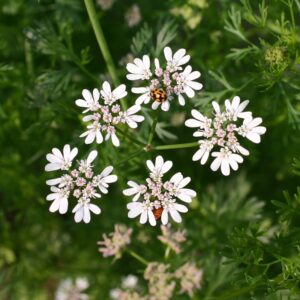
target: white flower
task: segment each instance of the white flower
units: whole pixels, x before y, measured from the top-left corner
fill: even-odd
[[[95,204],[91,204],[89,199],[79,199],[78,204],[74,207],[75,208],[71,211],[75,214],[74,217],[75,222],[78,223],[82,221],[82,219],[85,223],[89,223],[91,219],[90,211],[97,215],[101,213],[101,209],[96,205]]]
[[[62,170],[67,170],[71,167],[73,159],[74,159],[78,152],[78,150],[76,147],[71,150],[70,145],[66,144],[63,149],[63,154],[59,149],[55,148],[52,149],[52,153],[48,154],[47,155],[46,157],[49,162],[45,167],[46,172],[47,171]]]
[[[53,201],[49,209],[49,211],[53,213],[54,212],[59,211],[60,214],[64,214],[67,212],[68,208],[68,203],[69,191],[66,189],[60,188],[54,187],[56,186],[51,186],[50,190],[53,192],[46,197],[46,200],[51,201]]]
[[[151,93],[150,87],[134,87],[133,89],[132,87],[132,92],[136,94],[140,94],[142,95],[138,97],[135,102],[138,105],[144,104],[148,104],[150,102],[151,98],[150,91]]]
[[[191,112],[191,113],[194,118],[195,119],[189,119],[185,121],[185,125],[188,127],[193,128],[198,128],[203,129],[210,128],[211,124],[212,124],[212,120],[203,115],[198,111],[194,109]],[[198,136],[202,136],[203,134],[201,131],[201,135],[200,134],[196,136]]]
[[[214,146],[211,141],[207,140],[206,140],[198,142],[200,143],[200,147],[198,151],[196,151],[192,158],[193,162],[194,161],[200,160],[200,162],[203,166],[206,163],[209,157],[209,155]]]
[[[140,115],[136,115],[135,113],[139,111],[140,111],[141,107],[139,105],[135,105],[131,107],[124,113],[124,119],[126,123],[127,123],[130,128],[137,128],[138,124],[137,123],[144,121],[144,117]]]
[[[200,72],[196,71],[192,71],[192,67],[191,66],[187,66],[182,73],[178,76],[177,83],[180,84],[180,91],[178,92],[178,96],[179,104],[183,106],[185,105],[185,100],[182,95],[182,93],[185,93],[189,98],[193,98],[195,95],[195,90],[197,91],[201,90],[203,86],[201,83],[194,81],[196,79],[200,77],[201,76]]]
[[[97,121],[87,126],[87,131],[80,135],[80,137],[86,137],[85,139],[85,143],[88,144],[89,144],[93,143],[95,139],[98,144],[102,143],[103,139],[103,137],[101,131],[101,126]]]
[[[90,110],[93,113],[83,117],[83,122],[88,122],[86,131],[79,136],[84,137],[86,144],[92,144],[95,140],[97,144],[101,144],[104,141],[111,139],[113,145],[117,147],[120,145],[120,141],[116,133],[116,127],[120,124],[125,124],[132,128],[137,128],[139,122],[143,121],[145,117],[135,114],[142,108],[138,105],[134,105],[125,111],[122,111],[121,106],[116,102],[128,95],[124,83],[113,90],[108,82],[106,81],[102,84],[102,89],[100,92],[103,103],[99,103],[91,109],[85,110],[84,113]],[[89,105],[87,102],[83,103],[82,100],[77,100],[75,104],[81,104],[78,106],[85,107]],[[85,90],[85,95],[89,91]]]
[[[131,274],[127,276],[122,279],[122,288],[127,289],[132,289],[136,287],[138,282],[138,278],[134,275],[131,275]]]
[[[89,298],[87,294],[83,293],[83,291],[89,287],[88,279],[84,278],[76,278],[75,282],[68,278],[60,282],[55,294],[55,300],[88,300]]]
[[[170,161],[166,161],[165,163],[162,157],[163,156],[157,156],[155,160],[155,165],[153,164],[151,160],[147,160],[146,164],[151,173],[150,174],[151,177],[158,178],[162,177],[162,176],[172,168],[173,163]]]
[[[150,60],[148,55],[144,55],[142,60],[138,58],[136,58],[134,59],[134,63],[128,63],[126,67],[126,69],[132,74],[129,74],[126,76],[128,80],[149,80],[152,75],[151,71],[150,70]]]
[[[136,183],[133,181],[128,181],[127,184],[131,187],[129,188],[124,190],[123,193],[124,195],[129,196],[134,196],[132,200],[135,201],[139,200],[140,196],[147,191],[147,189],[145,185],[140,185]]]
[[[140,223],[143,224],[145,224],[149,219],[149,222],[151,226],[155,226],[156,225],[156,221],[154,215],[152,211],[153,209],[153,203],[148,200],[141,202],[132,202],[126,205],[129,210],[128,215],[129,218],[134,218],[140,215]]]
[[[183,69],[179,66],[186,64],[190,59],[190,55],[186,55],[186,50],[184,49],[180,49],[175,52],[173,56],[172,51],[170,47],[166,47],[165,46],[164,51],[165,58],[167,62],[167,70],[172,72]]]
[[[104,104],[107,105],[111,105],[118,100],[123,98],[126,96],[127,96],[126,86],[123,84],[117,87],[117,88],[112,91],[110,85],[107,81],[105,81],[102,86],[102,90],[100,91],[101,95],[104,100]]]
[[[214,161],[213,161],[211,165],[211,169],[214,171],[218,170],[221,165],[221,171],[223,175],[228,176],[230,173],[230,168],[231,168],[236,171],[238,168],[238,164],[243,162],[243,157],[238,154],[233,153],[229,150],[225,148],[221,148],[220,152],[214,152],[212,153],[212,157],[216,157]]]
[[[184,213],[188,211],[187,207],[181,204],[176,203],[177,199],[185,202],[190,203],[196,195],[196,192],[186,187],[191,180],[189,177],[184,178],[180,172],[176,173],[169,181],[163,181],[163,177],[171,168],[173,163],[170,161],[166,161],[160,156],[155,157],[155,163],[149,160],[147,162],[147,166],[150,171],[149,177],[145,179],[145,184],[139,184],[133,181],[128,181],[129,188],[124,190],[123,194],[127,196],[133,196],[132,202],[127,205],[129,218],[134,218],[140,215],[140,223],[144,224],[148,221],[152,226],[156,226],[157,220],[161,220],[162,224],[167,224],[169,219],[169,213],[175,222],[181,222],[181,217],[179,212]]]
[[[214,116],[212,119],[205,116],[196,110],[192,110],[192,116],[195,118],[186,120],[185,126],[197,129],[192,136],[200,138],[199,143],[199,148],[193,156],[192,161],[198,161],[198,159],[203,166],[208,160],[210,155],[215,158],[211,165],[211,169],[216,172],[221,166],[221,171],[223,175],[228,176],[231,169],[235,171],[238,170],[238,164],[242,163],[243,159],[241,155],[248,156],[250,152],[240,144],[239,136],[245,137],[255,143],[259,143],[261,139],[260,136],[266,132],[266,128],[262,126],[257,126],[262,123],[262,118],[253,118],[252,113],[248,111],[244,111],[249,102],[248,100],[241,102],[239,97],[235,96],[231,102],[228,100],[225,101],[225,111],[223,111],[218,103],[214,101],[212,103]]]
[[[266,128],[262,126],[257,126],[260,125],[262,122],[262,118],[252,118],[252,116],[249,116],[251,117],[246,118],[243,123],[241,127],[237,129],[237,131],[241,136],[245,137],[254,143],[260,143],[261,139],[261,137],[260,136],[264,134],[266,132]]]
[[[225,104],[226,110],[229,114],[230,118],[234,121],[235,121],[239,118],[247,118],[251,117],[252,113],[250,112],[244,112],[244,110],[249,103],[249,100],[246,100],[240,103],[240,97],[236,96],[235,96],[231,102],[227,99],[226,101],[225,99]]]
[[[99,153],[95,150],[94,150],[90,152],[88,156],[85,160],[81,160],[79,163],[79,171],[84,172],[85,172],[91,168],[92,168],[92,164],[93,162],[96,158],[98,154]]]
[[[115,175],[110,175],[113,170],[113,168],[112,166],[108,166],[102,171],[100,175],[99,175],[94,178],[94,182],[98,187],[100,191],[104,194],[107,194],[108,192],[109,183],[112,183],[117,181],[117,176]]]
[[[164,208],[162,212],[161,219],[163,225],[165,225],[167,224],[169,219],[168,216],[169,214],[176,223],[180,223],[182,220],[182,218],[179,212],[184,213],[185,213],[188,211],[187,207],[181,204],[176,203],[172,201],[167,201],[165,202],[164,203]]]
[[[168,99],[162,102],[160,102],[154,101],[151,106],[152,109],[155,110],[160,106],[162,107],[160,108],[164,111],[168,111],[170,107],[170,101],[168,101],[173,99],[171,98],[172,99]]]
[[[73,210],[75,214],[75,221],[79,222],[83,220],[86,223],[90,222],[90,211],[96,214],[100,214],[101,210],[97,205],[91,203],[91,200],[95,200],[101,197],[101,194],[107,194],[109,185],[117,180],[117,176],[111,174],[113,170],[112,166],[107,167],[99,174],[94,175],[93,164],[98,154],[97,150],[92,150],[85,159],[78,161],[78,167],[72,170],[68,170],[68,174],[65,174],[60,177],[48,180],[46,185],[50,185],[50,189],[52,193],[48,195],[46,199],[49,201],[53,201],[49,209],[51,213],[58,211],[62,214],[66,213],[68,209],[69,198],[73,196],[76,199],[77,203]]]
[[[188,177],[184,178],[182,174],[179,172],[172,176],[172,177],[170,180],[170,182],[174,184],[173,190],[175,195],[181,200],[188,203],[192,202],[192,198],[196,197],[196,192],[190,189],[183,188],[190,183],[191,179],[192,178]]]
[[[83,108],[87,108],[82,112],[85,113],[89,111],[97,111],[99,108],[99,103],[100,93],[98,89],[94,89],[92,95],[91,92],[89,90],[85,89],[82,91],[82,95],[84,99],[79,99],[75,101],[76,105]]]
[[[136,105],[147,104],[153,99],[153,102],[151,106],[153,110],[160,108],[164,111],[168,111],[173,99],[178,97],[179,105],[185,105],[184,93],[190,98],[195,97],[195,91],[198,91],[202,89],[202,84],[194,80],[200,77],[200,72],[196,71],[192,71],[192,66],[186,66],[184,70],[182,66],[188,62],[190,58],[185,49],[180,49],[173,54],[171,49],[165,46],[164,51],[166,62],[161,65],[157,58],[154,59],[154,69],[151,73],[150,64],[150,60],[148,56],[144,56],[143,60],[136,58],[133,63],[127,64],[127,69],[129,73],[126,77],[130,80],[139,80],[146,81],[146,85],[142,87],[133,87],[132,92],[140,95],[136,100]]]

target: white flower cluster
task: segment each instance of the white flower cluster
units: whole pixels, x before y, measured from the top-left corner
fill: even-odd
[[[48,171],[62,170],[67,172],[60,177],[46,181],[52,193],[48,195],[46,199],[53,202],[52,203],[48,211],[53,212],[57,211],[61,214],[65,214],[68,209],[69,196],[73,196],[77,199],[77,203],[73,210],[75,222],[81,222],[82,220],[86,223],[89,223],[91,218],[90,211],[96,214],[100,214],[101,210],[97,205],[91,203],[91,200],[96,199],[101,197],[101,193],[107,195],[109,184],[117,181],[117,175],[111,175],[113,170],[113,166],[108,166],[99,174],[95,175],[93,171],[93,166],[92,164],[97,155],[97,151],[91,151],[87,158],[88,159],[78,161],[78,168],[71,169],[73,160],[78,153],[78,149],[76,148],[71,149],[69,145],[65,145],[62,153],[58,148],[53,148],[51,153],[47,154],[46,158],[49,162],[44,169]]]
[[[170,103],[174,98],[175,95],[178,99],[180,105],[185,105],[185,100],[183,94],[192,99],[195,95],[195,91],[201,90],[203,85],[195,80],[201,76],[200,72],[196,71],[192,71],[192,67],[189,65],[184,68],[182,66],[188,63],[190,59],[190,55],[186,55],[186,49],[180,49],[173,54],[171,49],[168,47],[164,47],[164,54],[166,61],[162,66],[156,57],[154,61],[155,68],[151,71],[151,65],[149,55],[144,55],[142,59],[138,58],[134,59],[133,63],[128,63],[126,67],[129,73],[126,78],[133,81],[138,80],[146,81],[146,86],[142,87],[136,87],[132,88],[132,93],[141,94],[136,100],[136,105],[146,104],[153,100],[152,109],[156,109],[160,106],[163,111],[168,111],[170,107]]]
[[[81,278],[76,278],[75,282],[73,280],[69,278],[62,281],[59,284],[55,294],[55,300],[88,300],[89,296],[85,293],[84,292],[88,287],[89,289],[89,283],[87,279],[85,278],[79,277]]]
[[[131,107],[124,112],[121,108],[117,101],[123,98],[127,95],[126,86],[123,84],[112,90],[110,85],[106,80],[102,86],[102,90],[94,89],[92,93],[84,88],[82,95],[84,99],[79,99],[75,101],[76,105],[85,109],[82,113],[90,113],[83,118],[83,122],[88,122],[87,131],[80,135],[80,137],[85,137],[85,144],[92,144],[95,139],[97,144],[101,144],[104,141],[103,134],[105,134],[105,140],[111,139],[114,146],[118,147],[120,143],[116,133],[116,126],[119,124],[126,124],[131,128],[137,128],[137,123],[143,121],[144,117],[136,114],[141,108],[138,104]],[[100,95],[103,101],[102,105],[99,103]]]
[[[223,112],[218,103],[214,102],[212,103],[214,110],[214,118],[209,118],[203,115],[198,110],[192,110],[192,115],[194,118],[186,121],[185,126],[197,129],[192,136],[201,138],[199,141],[199,150],[193,155],[193,161],[199,160],[202,165],[206,163],[210,155],[215,158],[211,165],[211,170],[216,171],[220,168],[223,175],[228,176],[232,168],[235,172],[238,168],[238,164],[242,163],[243,159],[242,155],[246,156],[249,155],[249,151],[240,145],[238,137],[244,137],[255,143],[260,143],[261,139],[260,136],[266,132],[266,128],[262,126],[258,126],[262,123],[262,118],[253,118],[252,113],[248,111],[244,111],[249,102],[248,100],[241,102],[239,97],[235,96],[232,101],[226,100],[225,103],[225,109]],[[218,151],[214,151],[212,150],[218,147]]]
[[[155,164],[149,160],[147,162],[147,166],[150,171],[150,175],[146,180],[146,184],[138,184],[133,181],[128,181],[129,188],[123,191],[124,195],[129,196],[133,196],[133,202],[126,205],[129,210],[128,215],[129,218],[134,218],[140,215],[140,223],[144,224],[148,221],[152,226],[156,226],[157,220],[161,219],[162,224],[168,224],[168,215],[170,215],[174,221],[178,223],[182,220],[179,212],[186,213],[188,210],[186,206],[178,203],[176,198],[184,202],[189,203],[193,200],[191,199],[196,196],[196,192],[190,189],[184,188],[192,179],[188,177],[184,178],[181,173],[177,173],[168,181],[163,181],[162,179],[164,174],[170,170],[173,164],[171,161],[164,161],[161,156],[157,156],[155,160]]]

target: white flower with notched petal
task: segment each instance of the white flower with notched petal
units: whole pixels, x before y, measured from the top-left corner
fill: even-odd
[[[63,154],[59,149],[55,148],[52,149],[52,153],[47,154],[46,158],[49,162],[45,167],[46,172],[47,171],[62,170],[67,170],[72,166],[72,162],[73,160],[76,156],[78,152],[78,150],[76,147],[71,150],[70,145],[66,144],[63,149]]]
[[[257,126],[260,125],[262,122],[262,118],[252,118],[251,116],[247,118],[245,118],[243,123],[241,127],[237,128],[236,130],[241,136],[245,137],[254,143],[260,143],[261,139],[261,135],[262,135],[266,132],[266,128],[262,126]]]
[[[84,223],[89,223],[91,219],[91,216],[90,211],[97,215],[101,213],[101,210],[97,205],[93,204],[90,203],[90,199],[85,199],[81,198],[78,202],[77,204],[72,211],[75,214],[74,217],[75,222],[78,223],[82,221],[83,219]]]
[[[186,50],[184,49],[180,49],[174,53],[174,56],[170,47],[165,47],[164,50],[164,55],[167,62],[167,67],[166,67],[169,72],[173,72],[179,70],[183,69],[182,68],[181,66],[185,64],[190,60],[190,56],[188,55],[186,55]]]
[[[164,225],[168,224],[169,219],[168,215],[170,214],[171,218],[177,223],[181,223],[182,219],[181,215],[178,213],[185,213],[188,211],[187,207],[181,204],[176,203],[175,201],[170,201],[170,200],[165,202],[161,217],[162,224]]]
[[[127,208],[129,209],[128,216],[130,218],[134,218],[138,216],[140,216],[140,224],[145,224],[148,220],[150,224],[150,225],[154,226],[156,225],[156,221],[155,217],[153,213],[153,204],[150,200],[146,200],[142,202],[132,202],[127,204]]]
[[[243,162],[243,158],[241,155],[233,153],[227,148],[221,148],[220,152],[214,152],[212,153],[212,157],[216,157],[214,161],[213,161],[211,165],[211,169],[214,171],[218,170],[221,166],[221,171],[223,175],[228,176],[230,173],[230,168],[234,170],[235,172],[238,168],[238,164]]]
[[[72,195],[76,199],[77,203],[73,210],[75,214],[75,221],[79,222],[83,220],[86,223],[90,222],[90,211],[96,214],[100,214],[101,211],[99,207],[90,201],[100,198],[102,193],[107,195],[109,184],[117,181],[117,176],[111,174],[113,170],[113,166],[108,166],[99,174],[95,175],[93,169],[93,164],[98,154],[96,150],[92,150],[89,154],[86,159],[78,161],[78,167],[71,170],[67,169],[69,173],[55,179],[51,179],[46,182],[50,187],[52,193],[48,195],[46,199],[49,201],[53,201],[50,207],[50,212],[55,212],[57,211],[62,214],[67,212],[69,203],[69,199]],[[69,147],[64,147],[66,153],[71,152]]]
[[[193,98],[195,95],[195,91],[198,91],[202,89],[202,83],[194,81],[200,77],[200,72],[196,71],[192,71],[192,66],[186,66],[184,70],[182,66],[188,62],[190,58],[185,49],[180,49],[173,54],[171,48],[167,47],[163,50],[166,61],[162,66],[157,58],[154,59],[154,70],[151,72],[149,56],[145,55],[143,60],[136,58],[133,63],[128,63],[126,67],[129,73],[126,77],[130,80],[139,80],[146,81],[146,86],[142,87],[136,87],[132,88],[132,92],[140,95],[136,100],[136,105],[147,104],[152,100],[153,102],[151,106],[154,111],[160,107],[163,111],[169,111],[171,103],[175,97],[178,98],[179,104],[183,106],[185,103],[184,94],[189,98]]]
[[[126,67],[127,69],[131,74],[127,74],[127,79],[132,80],[149,80],[152,75],[151,71],[150,70],[150,60],[148,55],[144,55],[142,59],[136,58],[134,59],[134,63],[128,63]]]
[[[116,129],[119,124],[126,124],[132,128],[137,128],[138,124],[144,120],[143,116],[136,114],[142,108],[138,105],[134,105],[125,111],[122,111],[121,107],[118,103],[118,101],[127,95],[126,86],[123,84],[112,90],[110,84],[106,81],[102,84],[102,89],[100,92],[95,88],[93,92],[94,98],[88,90],[84,90],[83,94],[86,99],[97,99],[97,101],[87,100],[85,101],[80,99],[75,102],[79,107],[89,108],[83,111],[83,113],[89,112],[93,113],[83,117],[83,121],[88,123],[86,131],[79,136],[84,137],[86,144],[92,144],[95,140],[97,144],[101,144],[104,141],[111,139],[114,146],[118,147],[121,144],[117,135]],[[101,103],[98,102],[100,95],[102,99]]]
[[[79,99],[75,101],[76,105],[86,109],[82,112],[85,113],[89,111],[93,112],[98,110],[99,108],[99,103],[100,93],[98,89],[94,89],[92,94],[89,90],[85,89],[82,91],[82,95],[84,99]]]
[[[250,112],[244,112],[244,110],[247,106],[249,104],[249,100],[246,100],[242,102],[240,102],[240,97],[236,96],[235,96],[232,101],[231,103],[229,99],[225,100],[225,104],[226,110],[228,114],[228,117],[234,121],[235,121],[239,118],[244,118],[242,119],[248,118],[252,116],[252,113]]]
[[[142,194],[143,194],[147,191],[147,187],[144,185],[140,185],[136,183],[133,181],[128,181],[128,183],[127,184],[131,187],[129,188],[124,190],[123,193],[124,195],[129,196],[134,196],[132,200],[133,201],[138,201]]]
[[[60,214],[64,214],[67,212],[68,208],[68,201],[69,193],[70,193],[68,189],[60,188],[54,187],[56,186],[51,186],[51,188],[50,188],[52,193],[47,196],[46,200],[51,201],[53,201],[49,209],[50,212],[54,212],[59,211]]]
[[[140,215],[140,223],[144,225],[147,221],[153,226],[157,225],[157,221],[161,219],[162,224],[167,224],[169,219],[169,213],[174,222],[181,222],[181,217],[179,213],[186,213],[188,210],[186,206],[177,203],[177,199],[188,203],[192,202],[192,198],[196,197],[196,192],[185,187],[189,184],[191,179],[188,177],[184,178],[181,173],[177,173],[168,181],[163,181],[163,176],[172,168],[172,161],[165,161],[161,156],[157,156],[154,163],[148,159],[147,166],[150,172],[149,176],[146,180],[145,184],[139,184],[133,181],[128,181],[129,188],[123,191],[124,195],[133,197],[132,202],[127,205],[129,218],[134,218]]]
[[[191,128],[197,129],[192,136],[201,138],[199,141],[199,148],[193,156],[193,161],[197,161],[199,160],[202,165],[206,163],[210,155],[215,158],[211,165],[211,168],[214,172],[220,168],[223,175],[228,176],[232,168],[235,172],[243,161],[243,157],[241,155],[245,156],[249,155],[249,151],[242,146],[239,141],[239,136],[245,137],[255,143],[259,143],[261,140],[261,135],[266,132],[266,128],[262,126],[258,126],[262,123],[262,118],[253,118],[252,113],[248,111],[244,111],[249,102],[248,100],[243,101],[241,102],[239,97],[235,96],[232,101],[225,100],[225,110],[223,111],[218,103],[213,100],[212,105],[214,110],[213,114],[214,118],[209,118],[203,115],[199,112],[195,110],[191,112],[194,119],[190,119],[186,120],[185,125]],[[217,149],[218,147],[218,151],[212,151]]]
[[[191,178],[189,177],[184,178],[181,172],[174,174],[173,176],[170,180],[170,181],[173,185],[173,192],[176,197],[185,202],[190,203],[195,196],[196,198],[196,192],[193,190],[185,188],[185,186],[189,184],[191,180]]]

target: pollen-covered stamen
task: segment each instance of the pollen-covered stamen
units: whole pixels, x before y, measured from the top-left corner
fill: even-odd
[[[150,95],[153,100],[160,103],[167,101],[167,93],[162,89],[157,89],[159,88],[151,90]]]

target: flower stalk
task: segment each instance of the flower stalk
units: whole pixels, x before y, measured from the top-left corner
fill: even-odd
[[[179,149],[195,147],[199,146],[199,143],[197,142],[192,142],[190,143],[173,144],[167,145],[162,145],[154,147],[153,146],[153,150],[168,150]]]
[[[97,19],[97,16],[93,0],[84,0],[84,1],[89,18],[98,43],[99,47],[104,59],[109,73],[115,86],[119,85],[119,81],[114,63],[110,52],[100,24]],[[122,99],[121,101],[122,107],[124,110],[127,108],[126,104]]]

